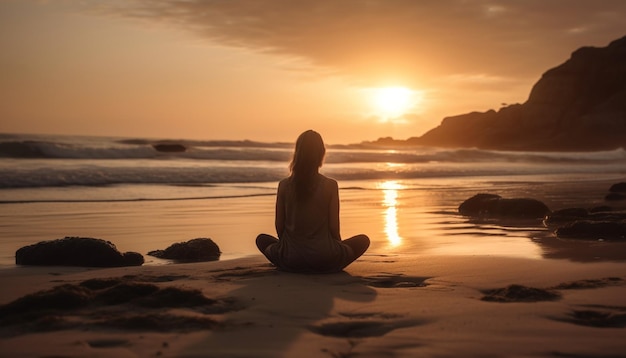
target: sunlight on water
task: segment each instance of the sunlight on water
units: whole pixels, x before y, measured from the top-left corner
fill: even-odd
[[[385,214],[385,233],[391,246],[399,246],[402,242],[402,238],[399,234],[398,229],[397,210],[396,205],[397,207],[398,189],[402,189],[402,185],[395,181],[385,181],[380,184],[379,187],[384,193],[383,206],[386,207]]]

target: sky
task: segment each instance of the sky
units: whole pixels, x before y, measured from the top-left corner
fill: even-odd
[[[604,46],[626,34],[626,0],[519,0],[497,1],[467,0],[263,0],[113,0],[107,1],[73,0],[0,0],[0,133],[28,133],[188,139],[246,139],[264,141],[292,141],[305,129],[316,129],[328,143],[353,143],[390,136],[400,140],[420,135],[439,124],[444,117],[525,102],[532,87],[545,71],[567,60],[574,50],[583,46]]]

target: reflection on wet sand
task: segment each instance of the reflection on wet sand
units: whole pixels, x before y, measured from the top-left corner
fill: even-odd
[[[543,257],[547,259],[565,259],[576,262],[626,261],[626,242],[612,242],[600,240],[585,240],[563,239],[558,238],[552,233],[546,233],[546,235],[541,235],[533,238],[533,242],[537,244],[541,247],[543,253]]]
[[[380,186],[384,194],[383,205],[385,208],[385,233],[391,246],[399,246],[402,242],[402,238],[399,234],[398,228],[397,211],[397,204],[398,190],[403,187],[395,181],[386,181],[380,184]]]
[[[522,181],[492,182],[479,186],[456,179],[445,180],[439,178],[435,179],[377,181],[374,185],[367,183],[352,183],[342,191],[343,229],[350,233],[366,232],[373,241],[368,254],[396,255],[403,257],[439,255],[512,257],[539,260],[567,260],[575,262],[626,262],[626,242],[568,240],[557,238],[552,229],[544,226],[541,220],[504,220],[468,218],[457,213],[459,204],[476,193],[503,193],[511,197],[532,196],[527,192],[529,183]],[[556,208],[571,206],[575,194],[566,187],[561,190],[558,186],[533,184],[533,197],[541,198]],[[595,191],[579,185],[576,200],[583,202],[592,202],[596,192],[604,193],[604,185]]]

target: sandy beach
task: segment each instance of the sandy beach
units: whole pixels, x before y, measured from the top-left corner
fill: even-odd
[[[102,268],[4,266],[0,271],[0,357],[460,357],[625,357],[626,297],[626,273],[624,242],[559,240],[543,225],[474,220],[457,214],[458,203],[478,192],[493,192],[508,197],[536,197],[555,209],[577,206],[590,207],[604,204],[603,197],[613,179],[578,178],[571,181],[505,177],[489,180],[398,183],[404,187],[354,191],[347,188],[342,191],[342,231],[346,237],[362,229],[373,237],[371,250],[341,273],[325,275],[302,275],[280,272],[247,247],[253,240],[227,242],[229,232],[242,239],[271,226],[273,196],[228,199],[219,206],[206,206],[206,201],[189,201],[140,204],[163,217],[177,207],[186,207],[165,228],[162,241],[176,233],[213,227],[226,258],[219,261],[199,263],[157,263],[147,255],[147,263],[140,267]],[[108,234],[142,229],[141,211],[133,210],[137,205],[120,203],[108,222],[126,226],[112,226]],[[137,241],[122,242],[121,249],[137,247],[143,250],[165,246],[144,233]],[[26,232],[29,215],[8,213],[17,230]],[[51,211],[61,204],[23,204],[22,211]],[[237,214],[255,225],[237,225]],[[230,258],[231,246],[246,254]],[[60,230],[71,221],[57,221]],[[82,221],[80,228],[97,222]],[[40,232],[49,227],[38,222]],[[132,221],[121,220],[129,214]]]
[[[177,0],[91,1],[0,1],[0,99],[0,358],[157,357],[324,357],[329,358],[478,357],[626,358],[626,35],[626,1],[236,1]],[[286,272],[334,272],[327,275]]]
[[[116,285],[154,285],[161,289],[174,288],[182,292],[197,290],[212,301],[195,306],[152,307],[135,301],[105,304],[96,300],[76,309],[50,309],[39,316],[28,313],[11,325],[3,325],[0,352],[3,357],[150,357],[338,357],[491,356],[620,357],[625,352],[624,328],[626,322],[624,263],[596,263],[583,265],[561,261],[492,257],[367,255],[341,273],[326,275],[299,275],[276,271],[259,256],[229,261],[126,268],[96,269],[57,267],[18,267],[0,271],[3,287],[0,302],[7,303],[27,294],[61,285],[79,286],[88,280],[105,279]],[[511,302],[484,301],[486,290],[508,287],[514,284],[556,293],[550,301],[534,301],[542,298],[520,293],[510,295]]]

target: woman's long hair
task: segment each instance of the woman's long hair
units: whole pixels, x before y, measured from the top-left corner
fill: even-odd
[[[322,165],[325,154],[325,148],[323,140],[320,134],[312,130],[308,130],[300,134],[296,142],[293,158],[289,166],[296,193],[299,198],[306,197],[312,190],[313,184],[319,169]]]

